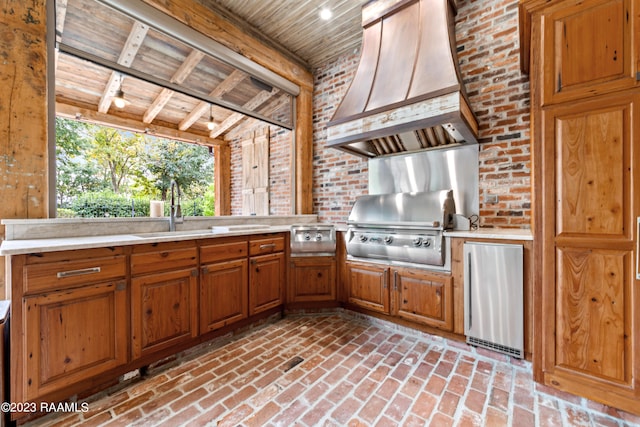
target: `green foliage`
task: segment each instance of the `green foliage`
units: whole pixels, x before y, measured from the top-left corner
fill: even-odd
[[[150,204],[148,198],[131,198],[126,196],[115,194],[109,191],[84,194],[74,199],[69,206],[70,209],[77,213],[77,216],[86,218],[107,217],[144,217],[149,215]]]
[[[191,197],[202,197],[207,186],[213,179],[213,173],[212,160],[206,147],[164,139],[156,139],[147,143],[140,159],[141,166],[136,177],[136,188],[142,190],[144,194],[164,200],[168,200],[171,180],[175,180],[179,186],[184,196]]]
[[[110,180],[111,187],[112,191],[116,193],[120,192],[121,186],[126,183],[127,178],[133,174],[133,171],[139,168],[138,159],[144,144],[144,136],[139,134],[124,132],[114,129],[103,127],[94,126],[91,133],[92,143],[90,150],[86,153],[88,157],[96,161],[105,171]]]
[[[77,198],[66,208],[58,208],[58,217],[79,217],[90,218],[113,217],[145,217],[149,216],[151,198],[133,198],[126,196],[115,194],[109,191],[83,194]],[[198,198],[189,200],[181,200],[181,208],[183,216],[204,216],[206,207],[204,199]],[[165,203],[164,215],[169,216],[169,204]]]
[[[58,208],[57,211],[57,218],[73,218],[77,217],[77,216],[76,212],[71,209],[62,208]]]
[[[213,160],[206,147],[147,136],[60,118],[56,118],[57,187],[59,211],[58,216],[72,214],[62,209],[69,208],[81,217],[126,216],[149,216],[149,199],[168,200],[171,180],[176,180],[181,190],[184,216],[203,215],[213,215]],[[165,214],[169,215],[166,204]]]
[[[215,216],[215,187],[212,183],[207,189],[204,195],[204,216]]]

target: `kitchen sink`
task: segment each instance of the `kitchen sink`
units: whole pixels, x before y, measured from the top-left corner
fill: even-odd
[[[213,226],[211,230],[214,233],[223,233],[237,231],[246,231],[262,229],[267,229],[271,226],[264,224],[242,224],[238,225]]]
[[[206,229],[169,231],[142,233],[133,234],[133,236],[141,238],[152,238],[176,236],[186,236],[205,235],[225,233],[237,231],[263,230],[269,228],[269,225],[261,224],[243,224],[239,225],[216,226]]]

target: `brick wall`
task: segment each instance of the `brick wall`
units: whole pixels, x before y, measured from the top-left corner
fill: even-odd
[[[313,140],[314,144],[313,173],[313,208],[320,221],[336,223],[346,221],[353,202],[357,196],[367,193],[368,164],[367,160],[326,146],[326,123],[330,120],[343,97],[353,77],[360,57],[359,52],[354,52],[343,56],[314,72],[313,120]]]
[[[529,103],[529,78],[519,72],[519,53],[517,0],[460,0],[456,28],[460,67],[472,107],[479,121],[480,161],[480,225],[491,227],[529,227],[531,217]],[[353,52],[345,55],[315,71],[314,112],[313,122],[314,128],[314,211],[322,221],[345,222],[354,197],[367,192],[367,160],[326,147],[326,125],[349,85],[359,61],[359,52]],[[498,196],[498,203],[485,203],[486,196]]]

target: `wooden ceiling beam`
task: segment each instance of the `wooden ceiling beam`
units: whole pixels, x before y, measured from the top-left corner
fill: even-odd
[[[210,138],[216,138],[229,129],[241,121],[244,117],[248,117],[243,114],[239,113],[233,113],[210,133]],[[279,90],[274,88],[270,91],[261,91],[249,101],[243,105],[243,108],[254,110],[276,94]]]
[[[234,70],[231,74],[214,89],[208,96],[215,98],[220,98],[239,84],[246,76],[246,74],[238,70]],[[202,101],[179,123],[178,128],[183,131],[191,127],[209,108],[210,104]]]
[[[171,127],[154,124],[148,124],[134,118],[127,118],[99,112],[86,108],[60,102],[56,102],[56,115],[61,117],[123,129],[138,133],[145,134],[168,139],[176,140],[208,146],[223,145],[227,143],[223,140],[209,137],[206,135],[181,131]]]
[[[181,84],[189,76],[205,55],[201,52],[193,49],[192,51],[174,74],[170,80],[172,83]],[[154,100],[145,113],[143,117],[143,123],[151,123],[164,107],[168,103],[175,91],[165,88],[163,88],[159,95]]]
[[[149,26],[136,21],[133,26],[129,34],[126,42],[117,61],[118,64],[128,67],[130,67],[149,29]],[[121,79],[119,73],[113,71],[104,90],[98,106],[98,112],[105,113],[109,110],[113,97],[121,84]]]

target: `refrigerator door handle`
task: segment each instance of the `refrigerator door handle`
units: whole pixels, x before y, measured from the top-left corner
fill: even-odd
[[[464,295],[464,331],[465,335],[471,334],[472,322],[472,315],[473,311],[472,307],[473,303],[472,296],[472,253],[465,244],[463,253],[464,273],[463,283]]]

